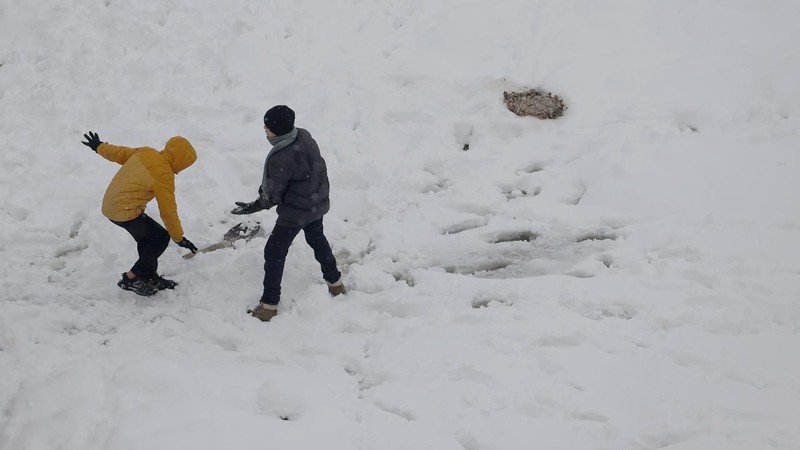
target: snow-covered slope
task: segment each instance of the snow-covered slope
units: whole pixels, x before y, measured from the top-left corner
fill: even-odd
[[[586,1],[504,0],[498,3],[455,1],[286,1],[0,1],[0,449],[213,449],[300,448],[355,449],[800,449],[800,305],[800,155],[800,4],[794,1]],[[114,282],[135,260],[133,240],[99,214],[101,196],[117,168],[80,144],[83,132],[94,130],[108,143],[161,148],[171,135],[184,135],[198,148],[199,162],[177,177],[177,199],[186,235],[200,246],[214,243],[241,218],[228,215],[234,201],[254,198],[268,146],[260,122],[267,107],[288,104],[322,147],[332,185],[332,208],[324,223],[351,294],[331,301],[310,250],[300,237],[289,252],[279,317],[266,325],[244,314],[259,299],[265,237],[186,260],[173,244],[161,259],[161,269],[181,286],[148,300],[118,289]],[[502,91],[536,87],[563,96],[570,108],[554,122],[514,116],[502,105]],[[276,216],[270,210],[254,216],[269,230]]]

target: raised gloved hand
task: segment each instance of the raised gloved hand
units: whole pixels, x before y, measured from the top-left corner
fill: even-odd
[[[91,131],[89,131],[88,134],[84,134],[85,141],[80,141],[85,145],[89,147],[94,151],[97,152],[97,149],[102,142],[100,140],[98,134]]]
[[[262,205],[260,199],[250,202],[234,202],[238,206],[231,211],[232,214],[241,215],[246,215],[254,213],[265,209]]]
[[[176,244],[179,246],[185,248],[189,250],[193,253],[197,253],[198,249],[193,243],[184,237]]]

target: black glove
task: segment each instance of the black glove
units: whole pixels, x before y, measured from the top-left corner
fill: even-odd
[[[88,134],[83,134],[87,141],[80,141],[85,145],[89,147],[94,151],[97,152],[97,149],[102,142],[100,140],[98,134],[90,131],[89,130]]]
[[[246,215],[254,213],[266,209],[262,205],[260,199],[258,199],[252,202],[234,202],[238,206],[232,210],[231,213],[237,215]]]
[[[177,243],[178,246],[185,248],[189,250],[193,253],[197,253],[198,250],[196,246],[190,241],[184,237],[178,242]]]

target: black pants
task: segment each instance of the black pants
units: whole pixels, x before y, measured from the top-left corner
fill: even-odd
[[[324,279],[329,283],[336,283],[341,276],[329,243],[323,233],[323,223],[321,219],[302,227],[289,227],[276,224],[265,246],[264,252],[265,258],[264,269],[265,273],[263,283],[264,289],[261,302],[274,305],[280,301],[281,283],[286,257],[291,243],[300,231],[304,231],[306,241],[314,251],[315,259],[319,262]]]
[[[112,221],[112,222],[128,231],[137,243],[137,247],[139,258],[130,270],[132,272],[138,276],[146,278],[156,273],[158,266],[158,259],[168,246],[170,238],[168,233],[163,226],[145,214],[143,214],[138,217],[129,221],[122,222]]]

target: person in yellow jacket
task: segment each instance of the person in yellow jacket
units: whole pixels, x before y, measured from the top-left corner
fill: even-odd
[[[197,158],[195,150],[186,138],[178,136],[170,138],[162,152],[149,147],[131,148],[113,145],[100,141],[98,134],[90,131],[81,142],[105,158],[122,165],[108,186],[102,204],[102,213],[115,224],[129,232],[136,242],[139,258],[130,270],[122,275],[122,279],[117,283],[122,289],[132,291],[139,295],[150,296],[164,289],[174,289],[178,283],[158,276],[158,259],[168,245],[170,238],[178,245],[193,252],[198,248],[186,238],[178,215],[175,194],[174,176],[194,163]],[[166,229],[145,213],[146,204],[154,197],[157,201],[160,214]]]

